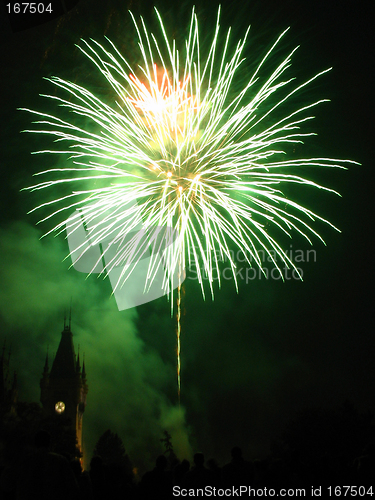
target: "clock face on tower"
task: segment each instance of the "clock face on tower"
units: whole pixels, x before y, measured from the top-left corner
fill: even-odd
[[[55,409],[56,413],[60,414],[64,412],[65,410],[65,404],[61,401],[60,401],[55,404]]]

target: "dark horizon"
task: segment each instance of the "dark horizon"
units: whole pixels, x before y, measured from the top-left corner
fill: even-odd
[[[374,49],[369,2],[361,1],[339,7],[333,2],[302,3],[297,1],[233,2],[222,4],[222,34],[233,25],[233,42],[242,37],[248,24],[252,24],[245,56],[254,65],[286,27],[291,27],[273,62],[300,44],[288,74],[302,81],[327,68],[334,67],[300,97],[305,104],[324,98],[332,100],[317,107],[311,129],[319,135],[306,139],[300,155],[315,156],[357,160],[362,166],[350,165],[347,171],[328,169],[310,172],[313,179],[339,192],[341,197],[320,191],[300,190],[300,200],[340,229],[341,233],[323,224],[314,225],[327,244],[315,239],[312,247],[299,236],[279,239],[283,249],[293,252],[304,279],[276,279],[269,262],[265,262],[269,276],[240,274],[238,295],[232,280],[224,279],[212,302],[208,287],[205,301],[191,269],[183,287],[181,407],[178,403],[175,350],[175,323],[167,297],[119,312],[108,281],[83,275],[69,266],[67,241],[64,236],[40,238],[49,225],[37,225],[38,214],[26,214],[41,201],[41,195],[20,190],[34,182],[32,175],[57,163],[53,156],[29,155],[48,140],[19,131],[29,128],[33,117],[16,109],[23,107],[48,111],[48,104],[39,95],[55,91],[43,78],[56,75],[78,83],[96,82],[96,73],[74,46],[82,38],[103,39],[103,34],[132,52],[132,27],[127,8],[152,20],[151,1],[133,2],[81,0],[69,13],[45,24],[13,33],[6,17],[2,18],[1,42],[3,143],[0,242],[1,250],[0,333],[12,343],[12,368],[17,371],[20,401],[40,401],[39,385],[48,344],[51,353],[58,348],[64,312],[72,302],[72,326],[74,346],[84,352],[89,390],[83,424],[83,440],[89,456],[97,440],[108,428],[120,436],[133,463],[147,470],[162,451],[161,439],[163,430],[170,432],[177,456],[190,459],[199,450],[225,464],[234,445],[242,446],[245,458],[263,457],[296,411],[311,408],[333,409],[349,400],[360,413],[375,411],[373,266],[372,259],[372,148],[374,127],[372,118]],[[172,34],[175,25],[185,28],[191,5],[186,1],[176,10],[171,1],[155,2]],[[209,40],[218,2],[197,2],[196,8],[203,35]]]

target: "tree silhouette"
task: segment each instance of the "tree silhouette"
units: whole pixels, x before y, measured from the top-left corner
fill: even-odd
[[[105,466],[115,466],[120,467],[127,476],[132,477],[133,475],[131,461],[126,453],[124,445],[120,437],[115,433],[108,429],[108,430],[104,432],[97,442],[94,451],[94,455],[101,457]]]
[[[164,454],[166,454],[168,459],[169,464],[172,468],[178,461],[178,459],[173,449],[172,438],[168,431],[164,430],[163,434],[164,436],[165,437],[159,440],[163,443],[165,449]]]

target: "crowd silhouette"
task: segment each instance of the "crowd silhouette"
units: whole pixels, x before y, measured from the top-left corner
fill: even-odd
[[[296,452],[281,458],[272,455],[262,460],[246,460],[243,456],[241,448],[236,446],[231,449],[230,461],[220,467],[214,458],[206,462],[203,452],[195,452],[192,464],[186,459],[180,461],[173,455],[162,454],[156,458],[155,467],[151,470],[144,473],[140,481],[136,482],[134,476],[116,464],[105,464],[100,456],[95,456],[91,459],[89,471],[83,471],[79,459],[68,460],[68,458],[49,450],[49,433],[43,430],[36,433],[34,443],[34,450],[3,468],[0,478],[0,498],[7,500],[49,500],[53,499],[86,500],[162,500],[179,496],[188,496],[189,490],[204,490],[206,486],[223,490],[237,488],[244,486],[260,489],[265,487],[274,489],[307,487],[307,497],[312,485],[329,486],[346,484],[370,487],[375,479],[375,447],[371,444],[355,460],[348,462],[341,457],[326,456],[314,464],[304,462]]]

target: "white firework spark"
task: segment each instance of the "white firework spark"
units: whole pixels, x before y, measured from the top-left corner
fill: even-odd
[[[51,177],[27,189],[39,190],[65,183],[83,183],[84,188],[40,205],[35,210],[62,202],[63,208],[52,209],[44,221],[59,214],[77,209],[76,224],[81,224],[80,213],[88,223],[92,245],[111,237],[112,256],[106,264],[106,271],[130,261],[134,263],[121,276],[117,286],[122,286],[136,265],[137,258],[151,242],[155,254],[162,248],[166,261],[164,288],[172,294],[171,280],[176,271],[194,263],[204,296],[204,278],[208,280],[213,297],[214,270],[218,270],[220,260],[228,259],[236,282],[235,263],[231,258],[230,247],[234,243],[249,261],[262,267],[259,250],[266,252],[281,274],[280,264],[297,269],[272,234],[272,227],[289,235],[295,230],[311,243],[310,236],[323,239],[311,226],[317,219],[333,227],[331,223],[283,194],[283,185],[298,184],[335,192],[304,177],[299,173],[303,167],[344,167],[350,160],[319,158],[279,159],[288,145],[298,143],[315,133],[301,131],[301,127],[313,118],[311,110],[325,99],[291,110],[292,97],[330,69],[322,71],[298,86],[293,85],[294,78],[285,79],[295,48],[278,64],[270,76],[261,80],[262,70],[285,32],[279,36],[242,89],[233,96],[233,81],[244,59],[242,55],[249,29],[230,56],[228,30],[222,53],[218,56],[219,10],[213,39],[206,58],[202,58],[197,17],[193,8],[188,36],[181,51],[177,49],[175,40],[169,41],[160,15],[155,8],[162,34],[161,44],[148,31],[142,18],[139,26],[133,16],[142,63],[133,69],[112,42],[107,40],[107,48],[95,41],[83,41],[80,49],[100,71],[116,96],[115,103],[108,104],[80,85],[55,77],[47,80],[68,93],[68,99],[50,95],[44,96],[91,122],[87,129],[53,115],[27,110],[41,117],[37,122],[41,127],[31,132],[53,135],[57,144],[67,143],[70,147],[37,152],[68,155],[71,160],[62,168],[54,168],[37,174]],[[151,285],[161,259],[151,258],[144,290]],[[147,238],[127,237],[141,224],[147,231]],[[64,231],[65,223],[61,222],[47,233]],[[174,233],[178,236],[173,246],[165,242]],[[168,228],[160,239],[160,227]],[[87,189],[87,181],[94,183]]]

